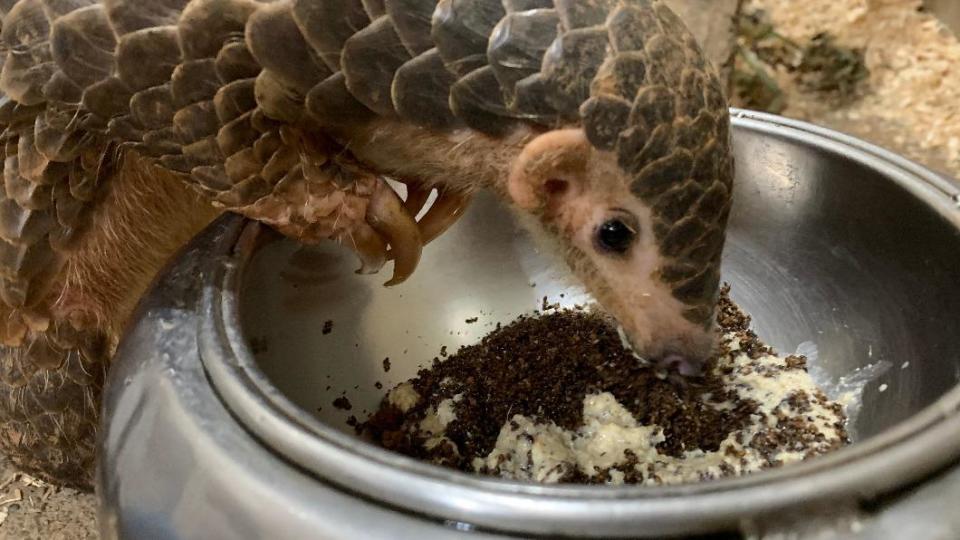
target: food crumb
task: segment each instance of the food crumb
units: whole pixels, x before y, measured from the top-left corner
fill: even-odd
[[[882,393],[886,391],[888,389],[888,385],[884,383],[885,384],[881,384],[878,388],[878,392]]]
[[[335,399],[332,403],[335,408],[348,411],[352,409],[352,405],[348,398],[344,396],[342,396]]]
[[[389,372],[391,368],[391,364],[389,356],[383,360],[382,364],[384,372]]]
[[[547,296],[542,297],[541,310],[545,312],[552,310],[559,310],[561,307],[559,303],[550,303]]]
[[[473,317],[471,318],[465,319],[465,323],[468,324],[472,324],[477,322],[479,318],[477,317]]]
[[[383,384],[379,381],[376,381],[374,385],[377,390],[378,388],[378,390],[383,388]]]
[[[330,334],[332,331],[333,325],[333,321],[332,320],[328,320],[324,322],[322,329],[322,334],[325,335]]]
[[[909,361],[905,361],[901,366],[901,369],[904,370],[908,368],[910,364],[910,362]]]

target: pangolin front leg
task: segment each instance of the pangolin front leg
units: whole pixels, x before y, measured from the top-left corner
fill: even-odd
[[[315,244],[325,240],[333,240],[354,250],[361,260],[360,273],[375,273],[388,260],[394,260],[393,276],[386,285],[396,285],[406,280],[416,269],[424,244],[437,237],[461,216],[469,196],[443,192],[424,214],[419,223],[415,219],[426,203],[430,190],[417,183],[407,183],[407,200],[403,201],[385,179],[356,161],[348,152],[331,141],[289,126],[277,130],[275,138],[278,143],[270,146],[271,153],[258,152],[256,147],[244,157],[245,164],[228,169],[228,173],[244,177],[234,179],[239,186],[259,181],[270,186],[256,201],[231,209],[270,226],[285,235],[307,244]]]

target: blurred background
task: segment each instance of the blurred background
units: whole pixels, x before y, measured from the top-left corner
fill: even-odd
[[[745,0],[740,6],[731,81],[731,101],[735,106],[767,111],[833,128],[883,146],[934,169],[960,177],[960,40],[960,0]]]
[[[731,105],[779,114],[842,131],[884,147],[947,175],[960,178],[960,39],[960,0],[666,0],[686,21],[726,76]],[[61,489],[19,473],[0,461],[0,539],[67,539],[96,538],[94,496]]]

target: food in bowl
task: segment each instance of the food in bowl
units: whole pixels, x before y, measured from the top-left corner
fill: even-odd
[[[356,429],[381,446],[428,462],[468,472],[533,482],[668,485],[741,475],[788,464],[835,450],[849,442],[843,404],[828,399],[808,373],[804,356],[779,356],[750,330],[750,319],[730,299],[728,286],[722,292],[717,318],[721,338],[718,353],[708,361],[700,378],[679,380],[652,367],[626,348],[610,318],[586,309],[550,309],[497,328],[476,345],[466,346],[447,358],[437,358],[414,378],[389,390],[379,408]]]

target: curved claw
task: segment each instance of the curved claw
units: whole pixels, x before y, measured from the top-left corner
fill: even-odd
[[[404,206],[410,215],[415,219],[423,208],[434,188],[423,188],[420,184],[411,182],[406,184],[407,188],[407,197],[404,202]]]
[[[383,267],[387,260],[387,244],[381,236],[370,226],[365,223],[360,223],[351,231],[340,238],[341,244],[348,241],[361,260],[361,266],[355,273],[362,274],[372,274],[377,272]]]
[[[422,240],[426,244],[437,238],[452,226],[463,214],[471,199],[472,195],[467,193],[442,191],[431,207],[418,223]]]
[[[414,219],[405,208],[396,193],[385,182],[381,181],[377,185],[367,210],[367,221],[374,230],[386,238],[390,245],[394,261],[394,272],[392,278],[384,285],[391,286],[399,284],[406,280],[413,272],[419,262],[423,246],[420,231]]]

